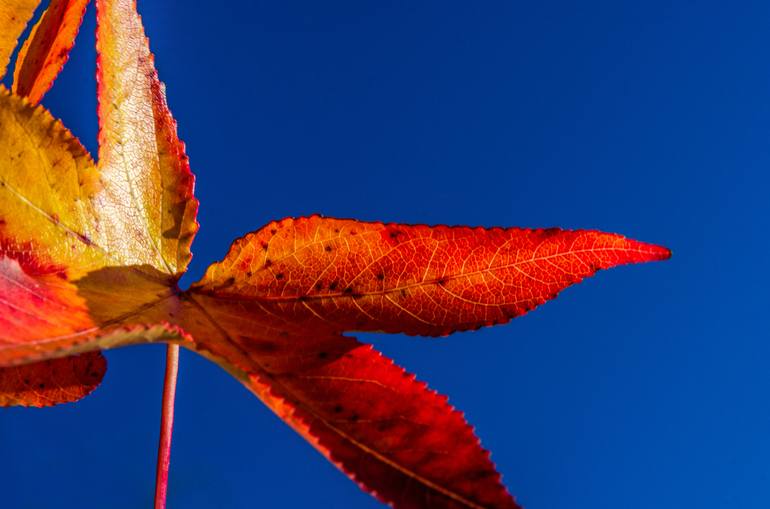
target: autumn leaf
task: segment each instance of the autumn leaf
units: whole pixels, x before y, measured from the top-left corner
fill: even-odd
[[[91,392],[101,381],[106,369],[106,359],[96,351],[75,357],[50,360],[18,367],[0,369],[0,387],[4,388],[0,396],[0,406],[9,406],[18,405],[44,407],[63,402],[78,400]]]
[[[0,149],[5,159],[0,177],[0,254],[4,255],[0,276],[11,287],[0,295],[0,365],[16,365],[50,357],[49,350],[58,352],[56,358],[79,352],[98,338],[103,341],[136,341],[137,328],[128,321],[145,328],[161,322],[145,313],[150,308],[157,316],[164,308],[190,258],[189,248],[196,229],[197,201],[192,197],[193,178],[152,61],[139,19],[131,5],[99,4],[101,52],[98,74],[100,85],[100,160],[98,167],[72,134],[43,109],[7,91],[0,92]],[[166,330],[161,323],[146,334],[144,340],[179,336],[174,329]],[[59,400],[32,398],[29,403],[70,401],[88,392],[84,389],[57,392],[71,397]],[[133,31],[117,33],[112,19],[133,19]],[[34,366],[16,368],[16,380],[29,378],[24,370],[41,372]],[[61,378],[54,380],[39,379],[37,387],[60,386]],[[63,367],[70,359],[62,359],[60,372],[80,372]],[[132,58],[111,58],[115,52]]]
[[[27,24],[32,17],[40,1],[38,0],[0,0],[0,80],[4,77],[6,69],[17,43],[18,39],[24,30]]]
[[[195,343],[190,346],[224,366],[327,457],[381,499],[398,507],[515,507],[487,455],[460,414],[441,397],[367,345],[340,334],[344,331],[362,330],[427,335],[441,335],[507,321],[552,298],[560,290],[601,269],[623,264],[668,258],[668,250],[615,235],[589,231],[431,227],[373,223],[315,217],[278,221],[235,242],[225,260],[210,267],[203,279],[182,296],[185,305],[178,319]]]
[[[600,270],[623,264],[665,259],[670,256],[667,249],[626,239],[622,236],[592,231],[565,231],[557,229],[438,227],[369,223],[314,217],[275,223],[236,242],[225,260],[209,268],[203,281],[193,285],[193,292],[215,296],[226,301],[260,301],[261,312],[279,315],[306,329],[325,327],[335,331],[356,330],[435,336],[507,322],[510,318],[521,315],[552,298],[562,289]]]
[[[33,103],[38,103],[51,86],[66,62],[82,21],[83,16],[89,0],[53,0],[34,27],[21,49],[17,58],[14,75],[13,91],[18,95],[27,97]]]
[[[278,221],[235,241],[225,259],[210,266],[203,278],[183,292],[176,284],[189,263],[198,203],[193,194],[194,180],[132,0],[97,0],[99,151],[97,164],[75,138],[37,102],[60,70],[78,27],[85,2],[53,2],[23,47],[13,92],[0,90],[0,405],[42,406],[77,400],[98,386],[106,366],[100,350],[141,343],[177,343],[210,359],[227,370],[340,469],[377,498],[398,508],[518,508],[465,418],[439,395],[371,347],[343,333],[366,330],[436,337],[509,321],[555,297],[559,292],[602,269],[669,258],[668,249],[593,230],[458,227],[370,223],[316,216]]]

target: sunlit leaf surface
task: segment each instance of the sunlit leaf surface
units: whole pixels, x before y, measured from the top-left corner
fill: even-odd
[[[139,343],[176,342],[209,358],[227,370],[339,468],[380,500],[401,508],[518,508],[466,419],[441,396],[368,345],[342,333],[366,330],[436,337],[509,321],[557,296],[560,291],[605,268],[669,258],[668,249],[593,230],[459,227],[368,223],[317,216],[277,221],[236,241],[225,259],[210,266],[203,279],[184,292],[176,284],[190,261],[198,204],[193,195],[194,180],[133,2],[129,0],[97,0],[99,152],[96,164],[76,138],[41,106],[35,106],[58,74],[74,41],[87,1],[53,1],[19,53],[13,92],[0,89],[0,405],[44,406],[77,400],[91,392],[100,382],[107,366],[100,350]],[[36,2],[0,2],[0,59],[9,56]]]

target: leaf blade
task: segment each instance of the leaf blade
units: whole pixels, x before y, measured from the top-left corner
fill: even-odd
[[[665,248],[591,230],[477,228],[369,223],[312,216],[275,222],[234,242],[223,261],[211,265],[202,279],[183,295],[182,327],[194,337],[191,347],[229,370],[324,455],[374,495],[396,507],[517,507],[490,464],[449,478],[440,475],[460,471],[453,461],[433,463],[433,468],[419,470],[436,458],[399,456],[399,452],[421,450],[436,454],[429,444],[441,443],[453,451],[450,436],[462,436],[460,450],[473,443],[469,457],[479,461],[485,454],[464,422],[451,424],[436,416],[452,415],[451,406],[372,349],[340,334],[354,329],[425,335],[440,335],[505,322],[554,297],[559,291],[602,269],[624,264],[666,259],[671,253]],[[412,415],[402,407],[414,404],[433,409],[439,399],[445,404],[430,423],[398,418]],[[460,457],[459,464],[471,465],[475,460]],[[489,482],[478,494],[471,490]],[[408,388],[397,384],[407,378]]]
[[[284,322],[269,320],[226,302],[205,296],[187,295],[183,328],[191,334],[192,342],[183,344],[223,366],[336,466],[377,498],[398,508],[499,508],[514,509],[518,507],[501,482],[499,474],[463,416],[449,405],[446,400],[368,345],[340,335],[286,330]]]
[[[6,69],[18,39],[24,30],[27,24],[32,17],[40,1],[38,0],[0,0],[0,80],[5,76]]]
[[[43,107],[31,105],[28,100],[18,97],[0,86],[0,235],[28,249],[33,245],[51,261],[79,274],[102,267],[111,261],[118,261],[109,246],[99,243],[98,214],[93,201],[100,187],[99,177],[88,153],[73,135]]]
[[[103,234],[115,244],[130,242],[142,248],[132,251],[131,264],[148,264],[159,270],[178,276],[184,272],[191,257],[190,247],[198,226],[196,219],[198,203],[194,196],[194,177],[190,169],[184,146],[177,134],[177,125],[167,105],[164,87],[159,80],[147,39],[134,2],[130,0],[97,0],[97,69],[99,128],[99,166],[105,185],[98,198],[102,210],[114,211],[107,218]]]
[[[507,322],[553,298],[563,289],[601,270],[623,264],[667,259],[671,253],[665,248],[632,240],[619,235],[587,230],[477,228],[370,223],[313,216],[276,222],[235,242],[224,260],[211,266],[202,280],[193,286],[193,291],[226,299],[259,302],[260,307],[307,327],[321,327],[335,331],[359,330],[434,336]]]
[[[91,393],[101,382],[106,371],[106,360],[100,352],[90,352],[79,356],[60,358],[14,367],[0,368],[0,407],[14,406],[43,407],[64,403],[75,402]]]
[[[0,87],[0,368],[12,369],[4,373],[27,373],[22,379],[35,374],[46,386],[62,386],[39,368],[10,367],[138,342],[178,341],[183,333],[163,323],[174,306],[175,284],[173,277],[148,266],[125,265],[136,246],[111,243],[101,235],[103,211],[98,208],[96,198],[103,184],[89,155],[74,137],[43,108]],[[76,390],[73,382],[79,380],[77,359],[62,359],[56,363],[59,380],[67,373],[70,381],[68,393],[85,395],[94,388],[85,385]],[[42,401],[36,395],[8,385],[6,394],[0,393],[4,401],[24,402],[19,393],[29,393],[33,401]],[[57,399],[49,395],[45,401]]]
[[[14,72],[13,91],[18,95],[28,97],[31,103],[38,103],[50,88],[66,62],[80,27],[89,0],[53,0],[34,27],[18,54]]]

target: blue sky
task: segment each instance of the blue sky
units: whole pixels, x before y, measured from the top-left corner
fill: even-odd
[[[139,5],[162,78],[196,175],[201,225],[188,283],[225,254],[231,240],[276,218],[310,214],[417,223],[598,228],[669,246],[675,253],[669,262],[611,270],[564,292],[557,300],[505,326],[433,340],[392,336],[361,335],[449,398],[471,421],[517,499],[528,509],[767,508],[770,504],[770,331],[767,308],[770,129],[770,7],[766,2],[578,2],[217,2],[140,0]],[[109,372],[100,390],[78,404],[43,410],[15,409],[0,411],[0,475],[4,508],[150,507],[152,495],[164,353],[162,347],[144,346],[109,352]],[[185,351],[181,365],[169,508],[379,507],[219,368]],[[96,128],[92,5],[69,64],[44,103],[95,153]]]

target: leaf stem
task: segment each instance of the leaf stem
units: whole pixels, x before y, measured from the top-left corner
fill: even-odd
[[[173,428],[175,398],[179,361],[179,345],[173,344],[167,344],[165,375],[161,414],[161,424],[157,463],[154,509],[165,509],[167,494],[171,443]]]

